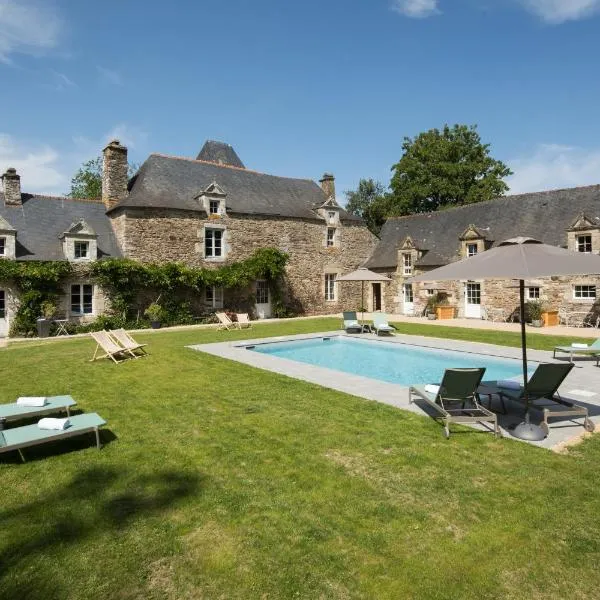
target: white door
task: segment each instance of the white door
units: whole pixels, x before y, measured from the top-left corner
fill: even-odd
[[[403,284],[403,314],[408,315],[414,315],[414,305],[413,288],[412,284]]]
[[[6,317],[6,295],[4,290],[0,290],[0,337],[6,337],[8,334],[8,321]]]
[[[465,287],[465,318],[481,319],[481,285],[478,283],[467,283]]]
[[[258,280],[256,283],[256,311],[259,319],[271,318],[271,306],[268,282],[264,280]]]

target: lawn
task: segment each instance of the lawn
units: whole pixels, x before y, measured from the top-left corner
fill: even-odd
[[[89,339],[15,345],[0,351],[3,403],[22,395],[72,394],[83,411],[96,411],[109,422],[100,453],[90,438],[70,440],[46,449],[28,449],[25,465],[11,456],[0,459],[0,598],[5,599],[321,599],[429,599],[598,598],[600,587],[600,504],[597,472],[600,456],[600,435],[561,455],[466,429],[445,440],[438,425],[427,418],[189,350],[187,344],[338,328],[339,320],[325,319],[257,326],[250,332],[217,332],[210,330],[146,333],[135,336],[148,343],[151,356],[117,366],[108,361],[89,363],[94,347]]]

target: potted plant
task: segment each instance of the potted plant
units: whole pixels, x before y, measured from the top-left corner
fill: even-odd
[[[154,302],[148,306],[144,312],[145,316],[147,316],[151,323],[151,329],[157,329],[161,327],[161,320],[163,316],[163,309],[158,303]]]
[[[438,302],[438,294],[434,294],[429,296],[427,300],[426,309],[426,313],[428,320],[436,320],[436,309]]]
[[[534,327],[542,327],[543,323],[542,318],[543,306],[541,302],[537,300],[533,300],[526,303],[526,315],[527,319],[531,321],[531,325]]]
[[[41,315],[36,321],[38,337],[43,338],[48,337],[50,333],[50,329],[54,315],[56,314],[57,306],[50,300],[46,300],[42,302],[40,307],[41,311]]]

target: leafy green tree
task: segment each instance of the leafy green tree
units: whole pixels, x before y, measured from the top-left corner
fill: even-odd
[[[103,158],[100,156],[83,163],[71,180],[71,189],[67,196],[73,198],[100,198],[102,194],[102,174]],[[128,165],[128,178],[130,178],[137,172],[139,165],[133,163]]]
[[[509,188],[503,179],[513,173],[504,163],[491,157],[489,153],[490,144],[483,144],[475,126],[457,125],[452,127],[445,125],[443,130],[433,129],[411,138],[405,137],[403,145],[403,155],[398,163],[392,167],[393,173],[390,185],[392,191],[387,208],[388,216],[426,212],[488,200],[503,195]]]
[[[346,210],[350,213],[363,218],[370,231],[377,236],[385,220],[386,205],[385,190],[382,184],[372,179],[360,179],[357,190],[344,191],[346,198]]]

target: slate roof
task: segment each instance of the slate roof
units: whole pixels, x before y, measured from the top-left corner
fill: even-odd
[[[99,201],[85,200],[75,200],[66,198],[26,194],[22,194],[22,206],[5,206],[4,196],[0,191],[0,216],[17,230],[16,245],[16,260],[66,260],[63,251],[62,241],[58,238],[75,223],[83,220],[97,233],[98,258],[121,256],[109,219],[105,213],[105,205]]]
[[[459,237],[471,223],[484,235],[490,247],[504,240],[518,236],[529,236],[551,245],[566,246],[567,236],[566,231],[582,212],[600,224],[600,185],[509,196],[447,210],[389,219],[381,230],[381,240],[365,266],[369,268],[395,268],[397,264],[397,250],[409,235],[418,249],[428,251],[418,262],[416,266],[440,266],[457,260],[460,246]]]
[[[123,207],[142,207],[167,208],[194,211],[205,211],[197,197],[214,181],[226,194],[226,209],[228,213],[291,217],[318,220],[323,220],[315,211],[327,200],[320,185],[311,180],[290,178],[269,175],[246,169],[179,157],[151,154],[131,181],[129,195],[108,212]],[[340,218],[345,221],[361,221],[361,219],[340,209]]]
[[[197,157],[197,160],[242,168],[246,168],[232,146],[222,142],[211,140],[207,140],[201,150]]]

